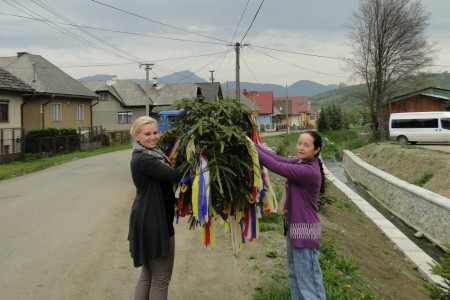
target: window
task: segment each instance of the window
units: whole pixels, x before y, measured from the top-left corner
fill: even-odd
[[[132,123],[132,112],[118,112],[118,122],[119,124]]]
[[[100,101],[108,101],[109,99],[109,93],[100,93],[99,95]]]
[[[52,104],[52,111],[53,121],[62,121],[62,117],[61,104],[59,103],[54,103],[56,104]]]
[[[309,115],[309,120],[310,120],[312,121],[316,119],[316,116],[314,115]]]
[[[450,118],[442,118],[441,121],[441,126],[443,129],[447,129],[450,130]]]
[[[438,126],[438,119],[401,119],[397,120],[392,120],[392,128],[437,128]]]
[[[78,106],[77,104],[76,111],[76,119],[77,121],[81,121],[84,120],[84,104],[79,104]]]
[[[9,117],[8,113],[9,107],[9,103],[8,101],[0,100],[0,122],[9,122]]]

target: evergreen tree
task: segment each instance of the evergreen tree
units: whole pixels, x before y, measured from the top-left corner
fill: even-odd
[[[319,116],[317,126],[319,132],[327,131],[329,128],[327,119],[325,111],[325,109],[322,109],[319,114]]]

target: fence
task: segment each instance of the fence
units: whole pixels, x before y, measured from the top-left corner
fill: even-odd
[[[41,154],[48,153],[56,154],[67,153],[77,151],[80,149],[79,136],[77,135],[68,135],[64,136],[40,137],[26,138],[25,145],[25,153],[28,154],[30,153],[43,155]]]
[[[80,149],[83,150],[95,149],[99,148],[103,146],[108,146],[112,144],[119,144],[126,143],[130,142],[130,135],[128,131],[107,131],[103,130],[101,125],[91,127],[79,128],[78,131],[80,138]]]
[[[11,161],[23,159],[24,155],[23,142],[22,144],[24,133],[23,128],[7,128],[3,129],[0,129],[0,165]]]
[[[265,132],[282,131],[286,131],[287,129],[287,125],[285,124],[276,123],[272,123],[270,124],[260,124],[259,127],[260,132]]]
[[[0,164],[4,164],[16,160],[23,160],[28,155],[32,155],[36,157],[43,157],[51,155],[74,152],[75,151],[96,149],[114,144],[130,143],[130,135],[128,131],[104,131],[101,126],[94,126],[92,127],[81,127],[76,130],[72,129],[59,130],[53,129],[58,133],[53,136],[31,136],[27,137],[23,128],[14,128],[0,129]],[[60,135],[66,133],[74,133],[72,134]]]

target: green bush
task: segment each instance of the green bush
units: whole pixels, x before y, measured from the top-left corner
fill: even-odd
[[[429,172],[427,171],[417,180],[412,183],[420,187],[421,187],[427,183],[434,175],[434,173],[433,172]]]
[[[73,151],[78,150],[79,146],[79,137],[77,133],[76,129],[68,128],[59,129],[53,128],[48,128],[41,130],[32,130],[26,133],[25,138],[25,153],[42,153],[46,152],[53,153],[65,153]]]
[[[424,291],[431,299],[436,300],[450,300],[450,244],[445,244],[446,249],[446,253],[440,258],[439,263],[436,263],[431,266],[433,274],[437,275],[442,277],[446,286],[425,282],[424,287]]]
[[[94,137],[94,141],[100,141],[102,145],[103,146],[109,146],[110,144],[110,139],[108,135],[104,133],[102,133],[95,136]]]

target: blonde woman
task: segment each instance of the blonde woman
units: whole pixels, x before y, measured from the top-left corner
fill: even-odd
[[[177,182],[182,178],[181,166],[177,168],[172,167],[168,158],[156,145],[159,137],[157,120],[144,116],[135,120],[130,131],[133,141],[133,150],[131,164],[131,175],[136,188],[136,196],[131,210],[128,239],[130,243],[130,251],[135,267],[142,267],[141,274],[135,290],[135,299],[167,299],[169,282],[170,282],[173,268],[175,243],[173,226],[175,197],[172,187],[172,182]]]

